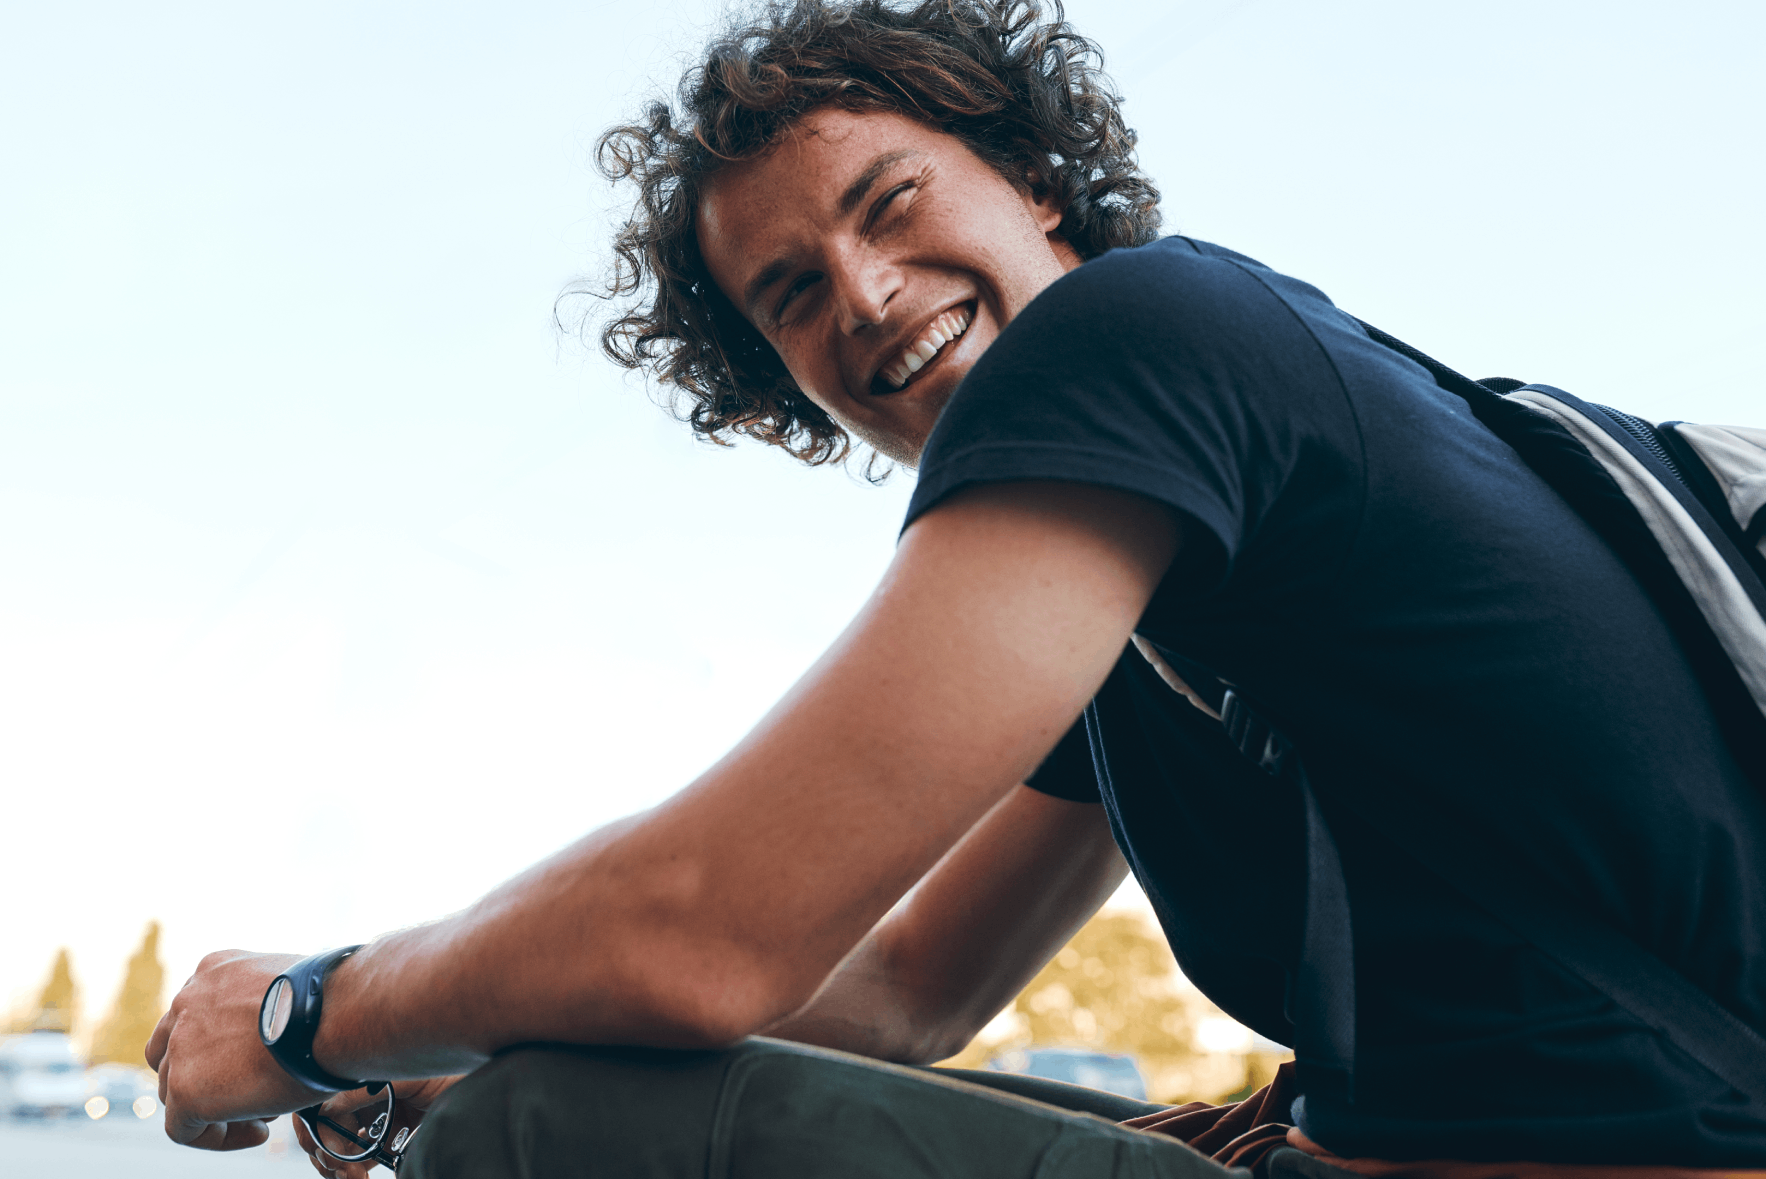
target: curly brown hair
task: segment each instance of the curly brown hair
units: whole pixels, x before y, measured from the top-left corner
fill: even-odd
[[[719,168],[764,154],[802,115],[821,107],[906,113],[955,136],[1001,175],[1041,196],[1052,189],[1066,211],[1058,231],[1082,258],[1153,240],[1159,227],[1158,192],[1136,166],[1133,131],[1126,126],[1097,48],[1067,25],[1059,1],[1007,0],[789,0],[776,0],[725,29],[681,80],[675,106],[654,100],[638,121],[606,131],[597,147],[597,164],[608,179],[636,183],[634,210],[614,241],[615,262],[604,295],[626,301],[624,312],[604,324],[600,341],[607,355],[627,369],[646,369],[674,392],[674,410],[701,437],[723,445],[740,435],[775,445],[809,464],[841,461],[853,447],[845,431],[798,389],[775,352],[712,282],[698,249],[695,220],[703,185]]]

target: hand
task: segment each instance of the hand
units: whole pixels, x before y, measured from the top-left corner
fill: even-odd
[[[415,1130],[430,1107],[445,1091],[462,1078],[463,1074],[416,1081],[403,1081],[393,1084],[396,1100],[392,1118],[382,1140],[390,1145],[401,1129]],[[384,1105],[384,1093],[370,1097],[365,1088],[337,1094],[325,1101],[319,1112],[345,1126],[359,1125],[371,1119]],[[345,1163],[321,1151],[299,1117],[293,1119],[293,1128],[298,1142],[320,1174],[335,1179],[365,1179],[368,1170],[377,1164],[371,1161]],[[357,1110],[366,1116],[357,1119]]]
[[[165,1108],[165,1132],[174,1142],[208,1150],[237,1150],[261,1145],[268,1137],[267,1121],[283,1113],[315,1104],[324,1095],[303,1085],[285,1072],[262,1044],[257,1027],[261,1001],[271,981],[299,959],[296,955],[254,954],[236,949],[209,954],[180,990],[147,1044],[146,1059],[159,1076],[159,1097]]]

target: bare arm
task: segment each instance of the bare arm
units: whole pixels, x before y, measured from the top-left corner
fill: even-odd
[[[930,1063],[955,1054],[998,1012],[1107,900],[1128,873],[1101,806],[1066,802],[1021,786],[1009,793],[858,946],[806,1007],[765,1030],[766,1034],[903,1063]]]
[[[900,897],[1038,764],[1105,678],[1177,548],[1177,529],[1169,511],[1140,497],[1071,484],[1012,484],[975,489],[945,503],[910,527],[882,584],[848,631],[736,749],[663,806],[587,837],[452,918],[382,939],[341,965],[330,982],[315,1055],[324,1067],[346,1076],[432,1077],[472,1068],[501,1046],[531,1040],[703,1047],[731,1042],[797,1012]],[[258,999],[283,959],[213,956],[179,995],[148,1048],[168,1097],[168,1128],[177,1140],[222,1145],[227,1123],[297,1107],[311,1099],[278,1070],[252,1035]]]

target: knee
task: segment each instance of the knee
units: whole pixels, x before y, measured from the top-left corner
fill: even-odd
[[[696,1139],[702,1167],[704,1135],[709,1134],[719,1084],[730,1054],[539,1045],[504,1052],[449,1090],[425,1118],[401,1171],[416,1179],[503,1179],[626,1174],[641,1159],[652,1166],[651,1175],[689,1174]],[[657,1152],[680,1155],[678,1173]]]
[[[401,1172],[422,1179],[449,1179],[466,1176],[480,1176],[491,1179],[520,1174],[509,1161],[509,1128],[506,1112],[525,1086],[525,1058],[532,1049],[502,1054],[451,1087],[428,1112],[407,1152]]]

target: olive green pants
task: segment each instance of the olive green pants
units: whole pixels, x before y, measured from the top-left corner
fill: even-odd
[[[1080,1087],[1003,1074],[911,1069],[775,1040],[753,1038],[730,1050],[712,1053],[535,1045],[505,1052],[452,1089],[429,1114],[401,1173],[409,1179],[876,1179],[1219,1179],[1250,1173],[1223,1168],[1171,1138],[1119,1128],[1113,1121],[1161,1108]]]

